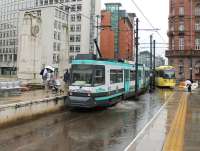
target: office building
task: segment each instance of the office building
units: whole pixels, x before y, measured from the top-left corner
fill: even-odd
[[[98,36],[96,28],[95,29],[96,23],[96,15],[100,15],[100,0],[40,0],[23,0],[19,1],[13,0],[1,0],[0,3],[0,75],[17,75],[19,69],[18,69],[17,65],[19,65],[17,58],[21,58],[18,55],[19,49],[19,33],[20,29],[19,25],[20,25],[19,21],[23,19],[20,18],[20,10],[24,11],[27,10],[39,8],[43,7],[44,8],[50,6],[54,6],[58,7],[68,13],[68,32],[69,38],[66,42],[68,46],[67,52],[69,52],[69,63],[79,53],[96,53],[96,49],[93,40]],[[45,45],[53,45],[53,43],[46,43]],[[46,24],[47,26],[43,28],[48,28],[48,26],[53,26]],[[53,41],[47,41],[49,42],[54,42]]]
[[[104,58],[115,59],[124,59],[133,61],[134,59],[134,31],[134,20],[135,14],[133,13],[128,13],[124,10],[120,10],[121,4],[119,3],[106,3],[106,9],[101,11],[101,16],[102,20],[101,25],[102,28],[101,33],[100,48],[102,55]]]

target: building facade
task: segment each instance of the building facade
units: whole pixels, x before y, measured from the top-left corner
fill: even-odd
[[[139,64],[144,64],[145,66],[150,68],[150,52],[148,51],[143,51],[139,53],[139,57],[138,61],[139,59]],[[165,65],[165,59],[164,58],[160,56],[156,56],[155,59],[155,67],[157,67]],[[153,63],[152,61],[152,65],[153,67]]]
[[[93,40],[98,36],[95,26],[96,24],[96,15],[100,15],[100,0],[40,0],[24,0],[20,1],[12,0],[1,0],[0,3],[0,75],[10,75],[12,74],[16,75],[18,70],[17,67],[18,62],[17,58],[18,58],[19,43],[20,39],[18,39],[19,35],[19,26],[18,28],[20,17],[20,10],[32,9],[40,7],[52,6],[56,6],[63,10],[67,13],[69,13],[68,18],[68,22],[69,40],[65,42],[69,44],[68,50],[69,54],[69,62],[79,53],[95,53],[96,49],[95,49]]]
[[[175,66],[176,70],[176,76],[177,80],[184,80],[189,79],[196,80],[200,80],[200,1],[198,0],[170,0],[169,17],[169,28],[168,32],[169,42],[169,50],[166,51],[166,56],[169,60],[169,65]]]
[[[120,10],[121,4],[119,3],[106,3],[106,9],[101,12],[101,16],[102,20],[101,25],[102,28],[101,33],[100,48],[102,55],[104,58],[115,59],[124,59],[133,61],[134,57],[134,20],[135,14],[133,13],[128,13],[127,14],[125,10]]]

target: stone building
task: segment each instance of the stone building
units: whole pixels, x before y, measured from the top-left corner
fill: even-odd
[[[68,52],[69,46],[67,42],[68,40],[68,13],[54,6],[42,6],[44,7],[39,7],[32,9],[28,9],[20,11],[19,16],[19,26],[18,24],[19,30],[18,37],[19,41],[18,48],[17,68],[18,78],[24,81],[31,82],[36,82],[36,83],[41,81],[41,77],[40,72],[45,66],[51,66],[55,68],[55,72],[59,77],[63,76],[65,69],[69,69],[69,50]]]
[[[170,9],[169,18],[169,28],[168,32],[169,42],[169,50],[166,51],[166,56],[169,60],[169,65],[175,66],[176,70],[176,76],[177,80],[183,80],[187,79],[200,80],[200,1],[198,0],[170,0],[170,5],[169,11]]]

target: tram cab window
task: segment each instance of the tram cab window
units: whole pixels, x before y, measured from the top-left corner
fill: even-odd
[[[100,85],[104,85],[105,83],[105,70],[104,66],[101,67],[100,65],[99,67],[95,67],[94,80],[94,85],[96,86]]]
[[[123,81],[123,72],[124,71],[120,70],[114,69],[116,70],[110,70],[110,82],[111,84],[118,83],[122,83]]]
[[[173,79],[175,78],[175,71],[171,70],[165,70],[164,73],[164,78]]]
[[[72,85],[80,86],[78,85],[84,86],[82,85],[86,86],[90,86],[92,85],[92,81],[93,69],[91,65],[72,65],[72,71],[71,69],[72,79],[71,81]]]
[[[159,78],[160,77],[168,79],[171,79],[175,78],[175,71],[169,70],[161,70],[157,72]]]

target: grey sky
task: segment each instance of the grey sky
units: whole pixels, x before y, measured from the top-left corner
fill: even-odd
[[[160,29],[159,31],[162,37],[164,38],[165,42],[168,42],[167,34],[168,24],[168,12],[169,8],[168,6],[169,1],[167,0],[134,0],[143,12],[153,25],[154,27]],[[128,10],[126,11],[129,12],[135,12],[140,21],[139,26],[140,29],[147,29],[151,28],[151,27],[144,18],[139,12],[136,8],[131,0],[101,0],[102,2],[102,8],[104,8],[104,3],[115,2],[120,2],[122,5],[122,9]],[[140,34],[140,43],[149,43],[149,35],[153,33],[154,38],[157,42],[162,43],[163,43],[163,41],[157,33],[152,31],[140,31],[139,36]],[[156,51],[158,55],[160,55],[164,56],[164,53],[167,48],[157,48]],[[148,47],[149,45],[140,44],[140,51],[144,50],[148,50],[150,48],[141,48],[144,47]],[[168,45],[157,45],[157,47],[165,47]]]

